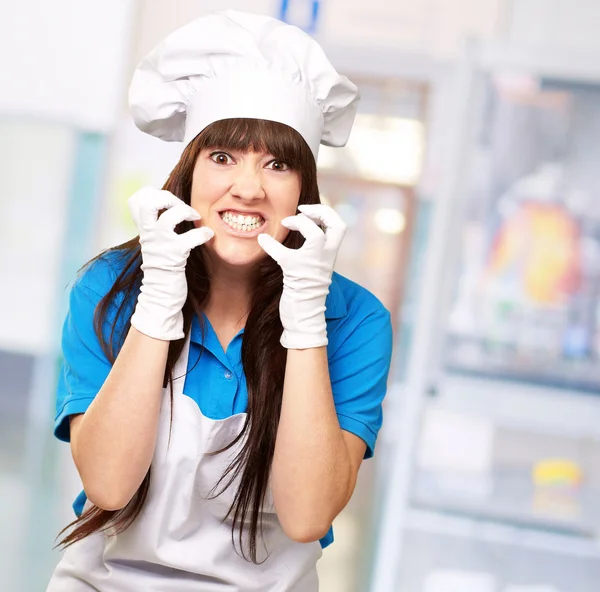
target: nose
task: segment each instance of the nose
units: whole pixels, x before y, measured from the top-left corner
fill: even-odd
[[[231,189],[232,196],[245,200],[252,200],[265,198],[265,194],[262,181],[261,171],[256,168],[252,163],[246,163],[238,168]]]

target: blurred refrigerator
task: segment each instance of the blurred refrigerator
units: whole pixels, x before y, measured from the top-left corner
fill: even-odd
[[[370,76],[350,71],[350,77],[361,89],[362,100],[349,142],[343,149],[321,146],[319,154],[319,185],[321,200],[334,208],[347,224],[347,231],[336,261],[336,271],[363,286],[375,294],[392,313],[392,323],[397,330],[403,301],[407,270],[416,214],[416,198],[415,187],[421,177],[427,119],[429,84],[424,77],[403,77],[400,71],[396,76]],[[374,463],[370,461],[363,464],[352,500],[334,522],[335,543],[326,549],[318,565],[321,589],[332,592],[361,592],[364,588],[367,557],[364,552],[370,526],[374,491]]]
[[[600,69],[593,59],[573,61],[573,66],[549,52],[538,55],[488,46],[471,48],[468,58],[457,69],[452,126],[453,150],[447,154],[448,184],[435,202],[418,310],[412,328],[413,338],[398,403],[388,416],[387,449],[379,466],[379,484],[383,491],[370,589],[376,592],[593,592],[600,582],[600,381],[600,211],[596,205],[600,191]]]

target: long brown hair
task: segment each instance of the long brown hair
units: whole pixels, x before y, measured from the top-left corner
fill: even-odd
[[[268,256],[258,266],[251,301],[251,308],[246,322],[242,345],[242,359],[248,392],[247,416],[243,431],[225,450],[247,435],[244,445],[215,487],[217,496],[240,475],[240,483],[227,517],[233,516],[232,539],[234,546],[236,530],[243,556],[247,558],[243,543],[244,525],[249,517],[248,545],[250,560],[257,564],[257,541],[261,528],[261,510],[267,491],[281,407],[286,359],[286,351],[279,342],[282,330],[278,309],[282,290],[282,272],[278,265]],[[186,148],[163,188],[190,204],[193,172],[198,155],[202,149],[221,148],[225,150],[264,151],[285,162],[301,176],[300,204],[319,203],[315,160],[308,146],[300,135],[290,127],[271,121],[248,119],[229,119],[216,122],[204,129]],[[139,236],[109,250],[118,252],[124,259],[124,266],[111,289],[100,301],[95,312],[94,326],[103,350],[110,361],[114,362],[129,330],[132,306],[140,290],[142,275]],[[61,531],[60,535],[73,528],[58,544],[66,547],[98,531],[123,532],[140,513],[148,492],[150,470],[128,504],[122,510],[110,511],[93,506]],[[189,333],[194,313],[200,318],[210,289],[210,282],[201,248],[192,250],[186,266],[188,297],[183,309],[185,335]],[[184,346],[185,339],[170,342],[163,386],[169,385],[172,399],[173,368]],[[304,242],[299,233],[292,231],[283,243],[290,248],[298,248]],[[111,308],[117,306],[107,339],[104,329]],[[183,222],[177,227],[176,232],[184,232],[194,227],[192,222]],[[100,258],[102,253],[85,266]]]

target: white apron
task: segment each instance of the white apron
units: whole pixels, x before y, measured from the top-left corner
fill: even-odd
[[[238,414],[222,420],[214,420],[204,417],[195,401],[182,393],[189,352],[189,337],[174,370],[173,419],[169,443],[171,412],[169,389],[164,389],[155,454],[153,460],[148,496],[140,514],[128,529],[114,537],[96,533],[70,546],[65,552],[50,581],[47,592],[259,592],[316,592],[318,588],[316,564],[321,555],[320,543],[297,544],[285,535],[274,511],[270,488],[263,509],[263,541],[257,540],[257,560],[266,558],[265,545],[271,555],[259,566],[240,557],[236,533],[236,552],[232,544],[231,521],[221,522],[232,502],[238,482],[234,482],[223,494],[212,500],[206,498],[244,442],[219,455],[205,456],[206,452],[221,449],[240,433],[247,414]]]

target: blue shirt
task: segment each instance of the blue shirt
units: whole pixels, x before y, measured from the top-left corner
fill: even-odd
[[[329,370],[333,395],[340,427],[360,437],[367,445],[365,459],[373,455],[377,435],[382,423],[382,401],[385,395],[392,350],[392,333],[389,313],[377,298],[364,288],[338,274],[334,274],[326,304]],[[62,341],[63,358],[57,393],[57,408],[54,433],[61,440],[69,442],[69,415],[84,413],[102,386],[112,367],[102,350],[94,329],[94,312],[99,301],[110,290],[124,263],[118,252],[107,252],[79,275],[70,292],[69,311],[63,326]],[[195,401],[204,415],[213,419],[222,419],[247,410],[248,395],[241,357],[243,330],[238,333],[224,351],[208,319],[204,316],[205,334],[203,343],[198,318],[192,320],[188,369],[183,392]],[[109,340],[111,323],[121,299],[109,311],[107,322],[103,329],[105,338]],[[83,491],[73,505],[77,515],[81,514],[86,498]],[[321,541],[323,548],[333,541],[332,529]],[[132,311],[134,303],[125,303]]]

